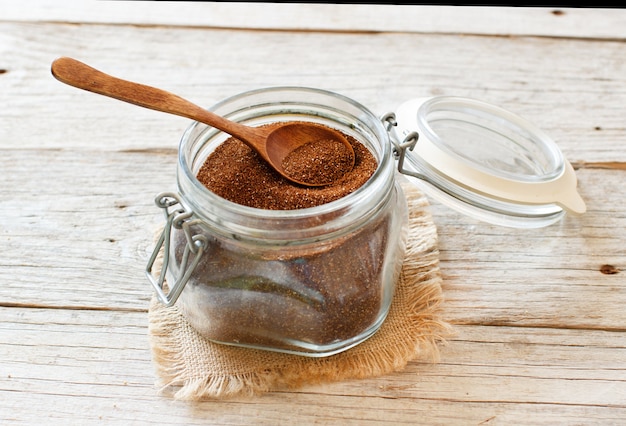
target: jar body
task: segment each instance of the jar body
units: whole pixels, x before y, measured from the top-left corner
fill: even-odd
[[[185,227],[173,227],[169,247],[169,266],[166,273],[168,284],[187,274],[186,285],[177,302],[180,310],[193,328],[206,338],[216,342],[311,356],[326,356],[348,349],[369,337],[381,326],[388,312],[404,256],[407,219],[406,201],[395,179],[393,159],[387,133],[381,121],[359,104],[333,93],[303,88],[274,88],[248,92],[226,100],[211,109],[218,114],[249,125],[260,125],[278,121],[310,121],[323,124],[349,134],[365,145],[377,159],[378,167],[373,176],[360,188],[343,198],[317,207],[295,210],[264,210],[242,206],[220,198],[201,185],[194,176],[209,154],[229,136],[201,123],[194,123],[183,136],[179,152],[178,189],[182,206],[192,214]],[[190,242],[199,237],[203,240],[203,252],[199,255],[190,252]],[[187,267],[194,262],[193,271]]]

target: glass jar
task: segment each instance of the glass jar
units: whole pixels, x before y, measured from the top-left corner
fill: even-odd
[[[200,123],[193,123],[184,134],[179,148],[178,193],[159,194],[157,204],[165,211],[166,225],[145,271],[162,302],[168,306],[176,303],[191,325],[202,335],[216,342],[314,356],[325,356],[348,349],[372,335],[385,320],[402,264],[408,219],[406,202],[395,178],[395,168],[434,197],[462,213],[493,224],[523,228],[545,227],[563,218],[566,213],[583,214],[587,207],[578,192],[575,170],[548,136],[522,117],[482,101],[458,97],[414,98],[379,118],[357,102],[337,94],[299,86],[255,90],[229,98],[210,109],[217,114],[254,127],[280,121],[309,121],[335,128],[363,143],[378,161],[378,168],[362,187],[341,199],[313,208],[280,211],[256,209],[229,202],[206,189],[195,177],[205,159],[230,136]],[[161,250],[164,264],[157,279],[151,271]],[[163,289],[166,280],[171,289]]]
[[[309,121],[329,126],[355,138],[369,149],[379,163],[376,171],[363,186],[341,199],[315,207],[295,210],[265,210],[243,206],[219,197],[201,184],[195,176],[212,151],[230,136],[202,123],[193,123],[183,135],[180,145],[177,177],[178,193],[162,193],[157,198],[157,204],[164,209],[167,222],[146,271],[161,301],[169,306],[175,303],[193,328],[203,336],[215,342],[311,356],[327,356],[347,349],[367,339],[381,326],[388,312],[403,260],[408,216],[405,198],[395,178],[395,164],[388,133],[382,121],[357,102],[337,94],[316,89],[287,87],[255,90],[229,98],[211,108],[214,113],[253,127],[279,121]],[[159,277],[155,278],[152,271],[157,255],[163,251],[163,264]],[[165,279],[170,288],[164,288]]]

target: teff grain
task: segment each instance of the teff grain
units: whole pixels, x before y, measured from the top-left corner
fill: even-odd
[[[246,206],[269,210],[291,210],[318,206],[341,198],[351,193],[360,187],[372,176],[377,166],[377,161],[369,150],[360,142],[348,135],[344,135],[353,148],[355,157],[354,167],[326,186],[309,187],[293,183],[278,174],[244,143],[232,137],[226,140],[209,155],[197,174],[198,180],[211,191],[225,199]],[[326,154],[317,158],[310,152],[304,152],[306,163],[321,164],[322,168],[327,165]],[[319,173],[319,167],[315,166],[313,173]]]
[[[287,175],[296,181],[316,185],[326,185],[336,181],[352,169],[353,161],[353,155],[342,142],[330,139],[323,139],[310,142],[302,145],[287,155],[283,161],[282,166],[284,171]]]

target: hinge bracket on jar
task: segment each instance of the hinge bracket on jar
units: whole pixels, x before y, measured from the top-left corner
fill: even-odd
[[[202,235],[193,235],[190,228],[196,221],[190,220],[193,215],[193,211],[186,210],[182,205],[177,195],[172,193],[160,193],[155,199],[155,204],[165,212],[166,223],[149,260],[145,272],[147,277],[153,286],[160,301],[168,307],[174,305],[181,293],[203,254],[207,244],[206,238]],[[180,269],[183,273],[181,277],[177,278],[168,293],[165,293],[164,286],[166,273],[170,260],[171,231],[174,228],[183,230],[187,240],[181,262]],[[163,262],[158,278],[153,275],[152,270],[161,250],[163,250]],[[190,253],[194,254],[193,260],[189,262]],[[180,207],[170,210],[170,208],[177,205]]]
[[[383,115],[380,120],[385,124],[386,129],[390,136],[390,139],[393,145],[393,153],[398,162],[397,170],[402,174],[414,177],[422,180],[426,180],[425,176],[419,173],[404,168],[404,163],[407,149],[412,151],[419,139],[419,135],[417,131],[411,131],[405,136],[402,142],[398,142],[394,135],[392,135],[392,127],[397,126],[396,116],[392,111]]]

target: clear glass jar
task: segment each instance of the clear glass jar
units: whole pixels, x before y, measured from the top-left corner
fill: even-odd
[[[226,200],[211,192],[196,179],[197,172],[211,152],[230,136],[202,123],[192,123],[183,136],[179,147],[178,194],[159,194],[157,202],[165,211],[168,222],[146,270],[162,302],[169,305],[176,303],[193,328],[206,338],[221,343],[313,356],[327,356],[355,346],[375,333],[387,315],[403,260],[408,216],[405,198],[395,178],[395,164],[388,133],[380,119],[363,106],[343,96],[317,89],[288,87],[255,90],[231,97],[209,109],[231,120],[255,126],[281,121],[308,121],[327,125],[353,137],[366,146],[379,162],[372,177],[361,187],[345,197],[317,207],[295,210],[264,210],[243,206]],[[152,268],[157,254],[164,245],[164,262],[159,280],[153,277]],[[164,276],[171,287],[167,294],[162,287]]]

